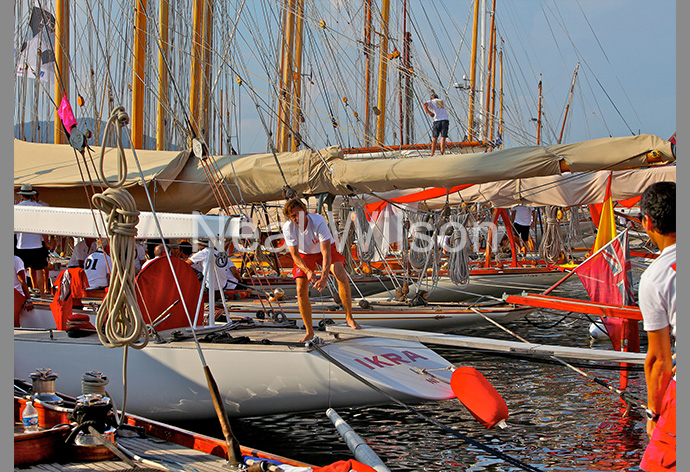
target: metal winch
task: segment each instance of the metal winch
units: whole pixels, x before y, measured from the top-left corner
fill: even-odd
[[[110,397],[95,393],[81,395],[76,398],[76,405],[73,411],[69,414],[69,419],[77,423],[77,427],[73,430],[68,439],[68,444],[72,439],[76,445],[84,446],[101,444],[100,440],[89,433],[88,427],[91,426],[107,440],[111,442],[115,442],[115,429],[116,423],[114,415],[114,410]]]
[[[63,401],[55,392],[55,381],[58,377],[57,373],[52,372],[52,370],[47,368],[40,368],[29,375],[32,380],[32,398],[37,399],[42,402],[57,405],[61,405]]]

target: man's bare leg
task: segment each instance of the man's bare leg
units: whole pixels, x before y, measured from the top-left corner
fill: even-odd
[[[434,154],[436,149],[437,142],[437,138],[435,137],[432,138],[431,147],[431,156],[433,157]]]
[[[32,281],[34,284],[34,288],[39,291],[39,298],[43,299],[45,296],[44,283],[44,279],[43,270],[39,270],[31,269]]]
[[[314,336],[314,332],[312,324],[312,310],[311,303],[309,299],[309,283],[307,279],[302,277],[296,279],[296,284],[298,303],[299,308],[302,319],[305,325],[306,333],[304,337],[298,342],[305,342],[311,340]]]
[[[445,147],[446,139],[445,137],[441,137],[440,140],[440,153],[442,156],[445,152]]]
[[[337,262],[331,267],[338,283],[340,298],[346,312],[346,321],[349,326],[354,329],[361,329],[361,327],[354,319],[352,313],[351,290],[348,277],[342,262]]]

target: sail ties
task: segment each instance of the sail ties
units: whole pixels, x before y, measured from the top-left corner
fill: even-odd
[[[107,215],[107,230],[110,241],[110,252],[112,260],[109,289],[98,311],[96,322],[98,335],[102,344],[108,347],[116,347],[129,345],[135,348],[144,348],[148,343],[148,334],[136,297],[134,288],[135,274],[134,264],[136,255],[135,240],[139,212],[136,208],[135,200],[127,190],[120,188],[108,188],[102,193],[94,195],[92,199],[95,206]]]

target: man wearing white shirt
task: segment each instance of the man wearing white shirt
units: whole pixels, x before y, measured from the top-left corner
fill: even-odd
[[[112,261],[108,253],[109,252],[107,244],[101,240],[97,240],[97,245],[98,247],[96,251],[88,256],[84,264],[84,268],[89,284],[89,290],[103,289],[109,285],[109,279],[112,268]]]
[[[17,233],[15,254],[21,258],[27,268],[31,269],[32,286],[39,291],[39,298],[43,298],[45,294],[44,277],[43,269],[48,266],[48,255],[49,247],[47,235],[28,233]],[[32,200],[37,193],[30,184],[24,184],[17,193],[23,199],[16,205],[29,206],[43,206]]]
[[[645,363],[645,377],[647,389],[647,432],[651,439],[640,464],[641,469],[648,472],[657,471],[676,471],[676,391],[675,368],[673,364],[673,349],[676,337],[676,182],[659,182],[649,186],[642,195],[640,205],[643,226],[652,242],[659,248],[660,254],[649,266],[641,277],[639,285],[639,304],[643,319],[644,328],[647,332],[648,345]]]
[[[305,204],[297,197],[286,202],[283,212],[288,220],[283,226],[282,232],[289,252],[293,260],[293,269],[292,273],[295,280],[300,313],[307,332],[301,342],[309,341],[315,336],[312,324],[312,309],[308,294],[310,282],[320,292],[326,287],[331,269],[338,283],[340,299],[346,312],[346,322],[352,329],[360,329],[359,324],[353,319],[351,301],[351,293],[348,277],[343,264],[345,259],[337,250],[326,219],[320,215],[308,212]],[[322,272],[319,278],[315,272],[317,263],[321,264]]]

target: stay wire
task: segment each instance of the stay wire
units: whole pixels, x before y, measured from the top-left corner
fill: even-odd
[[[353,371],[333,357],[316,344],[308,344],[329,361],[353,377],[387,398],[393,402],[401,406],[426,421],[431,423],[444,431],[449,433],[467,442],[473,446],[486,452],[510,464],[521,468],[524,470],[540,472],[541,470],[529,464],[525,463],[502,452],[492,447],[486,445],[464,434],[459,431],[444,424],[438,420],[425,415],[417,410],[394,397]]]

